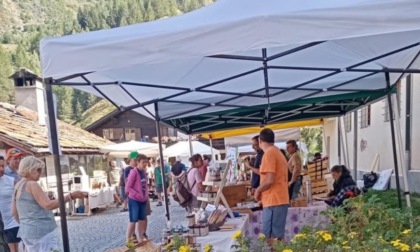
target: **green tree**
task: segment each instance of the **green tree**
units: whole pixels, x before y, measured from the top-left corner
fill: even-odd
[[[153,0],[149,0],[149,1],[145,3],[145,12],[144,21],[152,21],[156,19],[156,17],[155,12],[151,3],[151,1],[155,1]]]
[[[13,102],[14,98],[13,91],[13,84],[12,80],[9,79],[9,77],[13,72],[13,68],[11,64],[11,58],[7,51],[3,49],[3,48],[0,44],[0,98],[0,102],[14,103]]]
[[[56,94],[57,98],[57,108],[58,118],[61,120],[67,121],[68,122],[72,120],[73,114],[71,103],[72,101],[73,89],[69,87],[59,86],[54,86],[54,93]]]
[[[323,146],[323,136],[322,127],[305,127],[301,128],[301,137],[302,141],[306,144],[310,153],[313,154],[317,152],[322,152]]]

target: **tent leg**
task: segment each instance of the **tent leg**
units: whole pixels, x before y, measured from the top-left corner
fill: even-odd
[[[192,138],[190,134],[188,137],[190,152],[190,157],[194,156],[193,155],[193,151]]]
[[[400,118],[400,112],[397,107],[398,99],[397,101],[396,94],[392,95],[393,104],[393,108],[396,112],[397,116],[395,120],[396,122],[396,127],[398,139],[400,155],[400,157],[403,181],[404,185],[404,194],[406,199],[406,203],[408,208],[411,208],[410,189],[409,191],[407,172],[405,160],[404,156],[405,157],[403,149],[404,147],[402,139],[402,135],[399,118]]]
[[[339,163],[341,166],[342,162],[341,147],[342,142],[341,137],[341,122],[340,118],[338,118],[337,129],[337,135],[338,155]]]
[[[357,176],[358,168],[357,170],[358,161],[357,163],[358,153],[358,112],[357,110],[353,112],[354,116],[354,138],[353,145],[354,143],[353,156],[354,180],[357,181]]]
[[[343,150],[345,153],[345,163],[346,167],[350,168],[350,164],[349,157],[350,159],[349,151],[347,133],[345,127],[342,127],[342,131],[343,141]],[[342,126],[345,125],[344,122],[344,117],[342,117],[341,120],[341,124]]]
[[[394,119],[394,113],[392,103],[391,90],[389,73],[385,73],[386,77],[388,92],[387,96],[389,113],[390,123],[391,132],[392,146],[394,162],[394,170],[395,172],[398,201],[398,205],[402,210],[402,204],[400,188],[399,174],[398,159],[396,145],[396,140],[394,122],[393,117]]]
[[[341,136],[341,140],[342,138],[341,144],[343,155],[343,162],[345,166],[349,168],[348,158],[347,141],[347,133],[345,132],[345,128],[343,127],[344,123],[344,121],[343,117],[340,117],[339,119],[340,125],[339,123],[340,129],[339,133]]]
[[[155,103],[155,109],[156,127],[158,140],[159,148],[159,155],[161,163],[160,166],[161,171],[162,181],[165,181],[164,160],[163,153],[162,140],[160,124],[160,119],[158,107],[158,103]],[[168,221],[170,220],[169,201],[167,190],[164,185],[163,195],[164,194],[165,209],[166,213],[166,217]]]
[[[49,78],[45,80],[45,85],[46,99],[48,114],[49,133],[50,141],[52,152],[55,171],[56,175],[57,185],[57,191],[59,203],[60,218],[62,235],[63,245],[63,252],[70,252],[69,238],[68,231],[66,216],[66,212],[64,196],[60,160],[60,149],[58,135],[54,106],[52,86],[52,80],[53,79]]]
[[[213,162],[215,159],[215,157],[213,151],[212,138],[209,139],[211,151],[211,155]]]

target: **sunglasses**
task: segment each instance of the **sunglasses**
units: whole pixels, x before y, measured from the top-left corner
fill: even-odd
[[[16,154],[24,153],[20,150],[18,149],[13,149],[10,153],[11,155]]]
[[[37,170],[36,171],[41,174],[43,169],[41,168],[37,168]]]

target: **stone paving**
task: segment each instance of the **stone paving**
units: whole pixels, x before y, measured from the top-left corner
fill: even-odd
[[[78,217],[68,217],[68,225],[70,244],[70,250],[73,252],[99,252],[104,251],[110,248],[114,248],[123,246],[125,242],[125,237],[128,220],[128,212],[120,212],[121,208],[116,208],[112,206],[107,209],[102,210],[90,216]],[[156,207],[156,202],[152,202],[152,214],[148,219],[149,222],[147,231],[148,237],[156,242],[160,242],[161,240],[162,230],[166,227],[165,206]],[[181,225],[185,223],[185,219],[186,211],[175,202],[172,201],[172,205],[170,205],[171,222],[175,225]]]

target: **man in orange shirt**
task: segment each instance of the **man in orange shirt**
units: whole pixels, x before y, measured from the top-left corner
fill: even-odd
[[[287,214],[289,204],[288,181],[288,167],[286,159],[279,149],[274,144],[275,136],[273,131],[267,128],[262,130],[260,133],[259,142],[260,147],[264,152],[264,154],[260,168],[260,186],[256,189],[254,197],[257,201],[261,201],[263,208],[262,220],[263,222],[263,233],[269,240],[269,244],[277,240],[282,240],[284,236]]]

